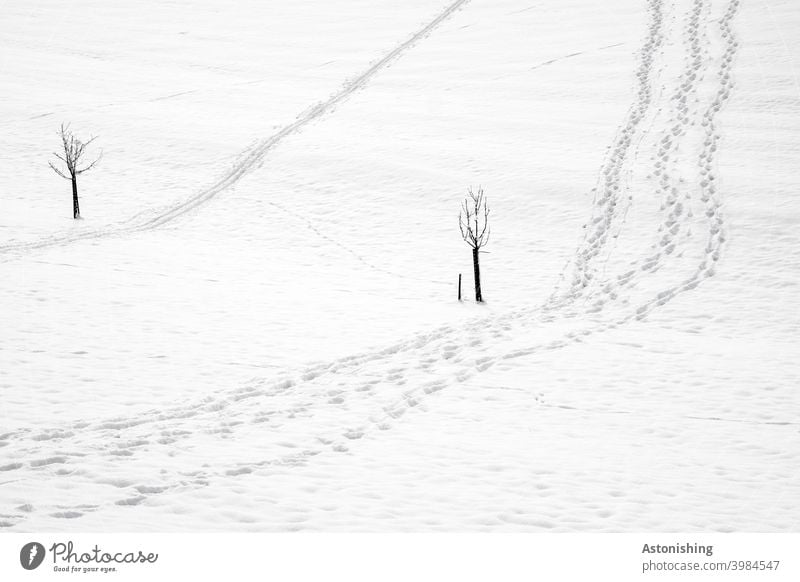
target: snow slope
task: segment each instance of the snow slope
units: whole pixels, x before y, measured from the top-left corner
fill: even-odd
[[[800,438],[797,349],[798,204],[796,200],[800,94],[796,66],[800,10],[788,1],[705,0],[594,2],[429,2],[304,1],[281,7],[208,1],[198,10],[180,2],[123,8],[90,1],[78,12],[51,2],[11,2],[0,28],[4,51],[0,71],[9,90],[0,115],[2,330],[0,341],[0,526],[14,530],[84,531],[247,530],[798,531]],[[486,305],[454,301],[458,272],[471,284],[470,251],[459,239],[454,216],[467,185],[481,183],[489,196],[494,237],[482,260]],[[61,120],[98,137],[105,159],[81,182],[83,221],[71,222],[67,185],[48,170],[45,159]]]

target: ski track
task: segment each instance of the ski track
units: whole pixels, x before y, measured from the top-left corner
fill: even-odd
[[[428,35],[443,22],[466,4],[470,0],[456,0],[428,24],[416,32],[407,40],[396,47],[358,76],[345,82],[341,90],[324,101],[304,110],[294,122],[243,152],[231,169],[212,185],[189,198],[160,211],[156,215],[148,217],[146,213],[141,213],[115,226],[97,230],[62,234],[44,238],[37,241],[16,243],[12,242],[0,245],[0,255],[36,250],[86,240],[145,232],[168,224],[207,203],[234,185],[251,171],[259,167],[268,152],[284,139],[331,112],[352,94],[363,87],[377,74]],[[171,95],[163,98],[177,97]]]
[[[586,53],[590,51],[579,51],[558,57],[538,64],[531,67],[529,70],[533,70],[572,58],[586,54]],[[625,43],[615,43],[617,44],[608,45],[596,48],[593,52],[598,52],[600,51],[618,47],[623,45]]]
[[[550,59],[530,67],[528,71],[534,70],[560,62],[572,58],[623,46],[626,43],[617,43],[615,44],[601,46],[591,50],[588,50],[571,53]],[[492,80],[498,80],[516,76],[522,74],[518,72],[514,72],[492,78]]]
[[[269,471],[272,466],[305,466],[317,455],[345,453],[363,438],[376,438],[416,408],[425,408],[439,391],[465,381],[502,362],[562,348],[591,336],[640,319],[712,276],[725,245],[725,233],[715,160],[721,136],[716,118],[733,89],[732,68],[738,45],[731,25],[741,0],[730,0],[712,32],[709,0],[694,0],[680,30],[681,41],[672,50],[684,51],[684,65],[662,114],[652,109],[665,98],[653,88],[658,81],[657,61],[666,49],[666,18],[663,0],[648,0],[649,24],[636,71],[637,86],[633,105],[620,126],[599,175],[589,227],[566,270],[573,274],[565,286],[560,280],[546,303],[488,318],[479,316],[459,327],[445,326],[378,350],[313,365],[278,378],[257,380],[233,389],[224,389],[199,401],[168,409],[96,421],[82,421],[48,429],[22,429],[0,434],[0,477],[9,476],[8,484],[26,477],[65,479],[106,486],[96,505],[36,507],[26,503],[0,513],[0,527],[19,527],[32,513],[43,512],[56,519],[73,519],[111,505],[132,506],[146,502],[149,497],[185,491]],[[662,198],[661,216],[649,251],[618,276],[598,276],[600,258],[623,225],[634,196],[628,181],[630,165],[640,159],[650,159],[655,192]],[[278,140],[328,111],[464,3],[458,2],[331,99],[257,147],[234,172],[207,191],[161,215],[136,225],[141,230],[158,227],[202,204],[254,166]],[[244,459],[231,458],[222,464],[210,457],[191,472],[164,469],[148,483],[129,477],[106,477],[92,474],[80,464],[86,456],[100,456],[112,475],[141,475],[140,465],[171,467],[170,456],[200,449],[206,439],[235,439],[243,443],[251,433],[262,441],[266,431],[275,439]],[[620,297],[676,258],[681,247],[702,246],[702,258],[689,274],[637,305],[626,304]],[[567,322],[582,322],[577,328],[542,343],[521,348],[510,345],[519,327]],[[693,151],[685,143],[694,133],[701,143],[693,164],[697,175],[682,175],[679,167]],[[648,151],[641,151],[663,114],[663,129]],[[721,56],[711,57],[710,35],[715,34],[725,49]],[[688,415],[691,420],[751,423],[757,421]],[[713,79],[715,91],[704,97],[697,89],[705,77]],[[704,214],[695,218],[689,207],[691,201],[702,203]],[[545,407],[580,411],[574,407],[542,402]],[[584,412],[630,414],[626,411],[588,409]],[[759,424],[785,426],[791,422],[774,421]],[[702,235],[691,232],[700,225]],[[44,246],[61,243],[51,239]]]
[[[394,272],[376,265],[363,256],[334,238],[327,235],[315,223],[304,216],[280,204],[273,201],[267,200],[266,203],[298,221],[317,236],[329,244],[340,248],[369,269],[392,277],[401,279],[419,281],[441,285],[451,286],[452,284],[443,281],[421,278],[401,273]]]

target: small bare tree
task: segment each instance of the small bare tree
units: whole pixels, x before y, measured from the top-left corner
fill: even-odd
[[[479,255],[480,249],[488,244],[490,233],[488,222],[489,211],[483,190],[480,186],[476,194],[470,186],[467,196],[462,203],[459,218],[459,226],[463,240],[472,248],[474,273],[475,295],[477,302],[483,302],[482,298],[480,278]]]
[[[60,136],[62,141],[63,153],[54,152],[53,155],[66,165],[66,170],[64,171],[58,168],[52,161],[48,162],[50,167],[61,177],[71,181],[73,198],[73,218],[76,219],[80,218],[80,214],[77,184],[77,176],[90,169],[96,165],[102,156],[102,152],[92,163],[84,164],[82,160],[86,147],[96,139],[95,137],[90,138],[87,142],[83,142],[75,137],[69,126],[62,123],[60,130]]]

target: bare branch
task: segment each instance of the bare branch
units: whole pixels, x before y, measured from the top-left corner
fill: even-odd
[[[461,209],[459,217],[459,226],[463,240],[470,246],[475,249],[479,249],[488,243],[490,231],[488,223],[488,219],[489,211],[483,189],[479,186],[477,192],[473,191],[472,187],[468,188],[467,195],[461,205]]]
[[[53,152],[52,156],[53,155],[64,162],[66,165],[67,161],[64,156],[63,156],[56,152]]]
[[[71,177],[66,175],[60,170],[54,166],[52,162],[48,162],[48,164],[53,171],[63,178],[71,181]]]
[[[97,158],[86,167],[82,169],[78,170],[76,170],[76,174],[80,174],[91,169],[101,160],[103,156],[103,152],[101,151]]]
[[[88,145],[95,141],[96,136],[91,137],[88,141],[83,142],[76,138],[70,128],[70,124],[61,123],[59,134],[62,142],[63,154],[58,153],[52,154],[65,165],[68,173],[73,177],[87,171],[95,166],[102,159],[102,153],[91,163],[79,169],[79,164],[85,152]],[[58,171],[59,175],[65,175],[64,171]],[[55,165],[50,162],[50,166],[55,170]]]

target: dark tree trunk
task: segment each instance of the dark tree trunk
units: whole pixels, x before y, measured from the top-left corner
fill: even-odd
[[[71,178],[73,198],[73,218],[76,219],[80,217],[79,203],[78,196],[76,177],[75,175],[72,175]]]
[[[478,255],[479,255],[477,248],[473,248],[474,279],[475,287],[475,294],[477,302],[482,302],[479,261]]]
[[[463,274],[459,273],[458,284],[458,302],[462,301],[462,275]]]

